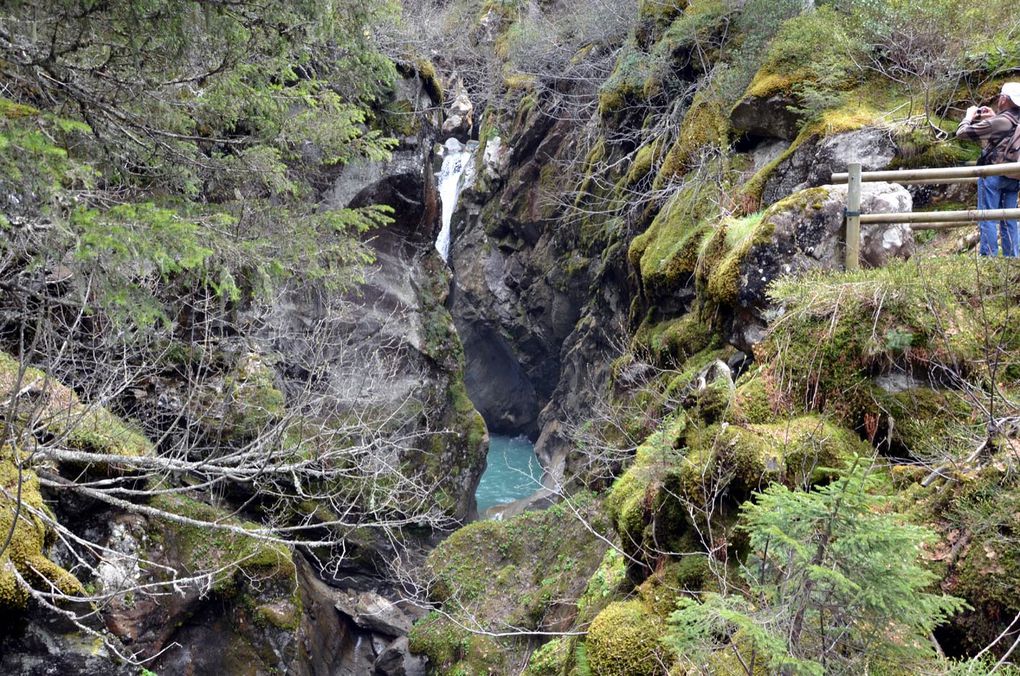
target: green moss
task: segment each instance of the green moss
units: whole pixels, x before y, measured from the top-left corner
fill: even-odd
[[[1015,451],[1006,448],[989,454],[983,467],[961,464],[946,472],[952,479],[923,488],[919,480],[929,472],[918,472],[910,482],[898,486],[898,509],[937,532],[940,538],[925,549],[928,566],[941,578],[941,587],[945,592],[965,599],[970,606],[968,610],[953,617],[947,629],[959,642],[960,649],[971,653],[981,650],[1002,633],[1020,608],[1020,485],[1017,472]]]
[[[668,296],[689,282],[697,265],[699,247],[710,228],[709,220],[718,213],[718,205],[714,199],[715,193],[708,185],[697,181],[691,181],[675,194],[659,212],[647,230],[633,240],[628,250],[628,259],[632,267],[639,273],[644,291],[650,299]]]
[[[264,604],[257,606],[255,610],[257,620],[264,622],[279,629],[287,631],[296,631],[300,626],[302,617],[301,606],[286,602],[284,603]]]
[[[638,15],[640,20],[652,20],[664,27],[668,25],[672,21],[674,17],[681,13],[683,9],[680,2],[676,2],[669,0],[640,0],[638,6]]]
[[[388,104],[382,112],[382,122],[385,132],[393,135],[406,137],[417,135],[421,129],[420,121],[411,102],[406,100],[400,100]]]
[[[653,184],[656,190],[662,189],[685,174],[699,161],[702,151],[708,147],[724,148],[728,145],[729,123],[728,116],[718,100],[706,89],[701,89],[696,95],[682,122],[677,138],[666,154]]]
[[[669,419],[638,448],[634,461],[624,474],[615,481],[606,499],[605,508],[619,536],[622,548],[632,559],[630,563],[631,567],[648,553],[645,547],[646,541],[653,536],[651,530],[660,516],[665,496],[659,493],[661,488],[680,461],[682,453],[677,448],[682,443],[687,425],[686,415],[679,413],[674,417]],[[662,524],[672,531],[683,530],[685,522],[683,518],[674,521],[664,517]]]
[[[431,62],[424,60],[419,60],[416,64],[416,70],[426,92],[434,104],[440,107],[444,106],[444,97],[443,86],[435,67]]]
[[[956,167],[977,160],[980,154],[980,146],[976,143],[967,143],[958,141],[952,136],[946,139],[937,139],[930,128],[914,128],[902,126],[897,128],[894,135],[897,151],[896,156],[889,167],[895,169],[905,169],[943,167]]]
[[[271,364],[262,355],[248,354],[223,379],[222,387],[215,390],[209,389],[198,401],[202,421],[209,432],[228,440],[244,440],[253,438],[262,432],[275,421],[281,418],[284,412],[285,398],[281,390],[275,386],[276,374]]]
[[[608,549],[599,567],[589,579],[584,593],[578,601],[578,622],[583,623],[591,621],[600,611],[620,593],[626,584],[626,560],[620,552],[614,549]]]
[[[21,118],[38,116],[41,112],[34,107],[14,102],[6,98],[0,97],[0,116],[8,120],[15,120]]]
[[[664,366],[674,366],[684,363],[687,359],[709,347],[716,337],[710,325],[701,317],[699,312],[692,311],[679,318],[655,324],[644,323],[636,333],[632,343],[632,350],[636,353],[649,358],[656,364]]]
[[[690,447],[680,469],[683,493],[696,501],[705,499],[703,483],[705,477],[731,476],[730,492],[736,495],[749,496],[751,492],[778,481],[790,486],[809,486],[827,477],[824,470],[843,466],[848,458],[869,452],[866,444],[853,432],[834,425],[816,416],[803,416],[778,423],[740,426],[727,424],[713,425],[688,438]]]
[[[736,304],[739,284],[740,265],[754,244],[764,243],[771,234],[771,228],[763,227],[756,233],[756,228],[762,224],[762,213],[724,222],[715,232],[707,245],[707,251],[715,255],[705,260],[704,269],[708,271],[706,290],[709,296],[719,303]]]
[[[661,153],[661,147],[658,141],[641,147],[635,155],[631,163],[627,173],[622,180],[620,185],[626,188],[633,186],[650,173],[654,165],[658,160]]]
[[[783,397],[775,403],[794,409],[826,411],[852,427],[864,427],[865,417],[883,415],[882,394],[874,392],[873,376],[889,371],[954,374],[950,378],[981,389],[989,386],[988,349],[994,347],[999,386],[1013,391],[1020,380],[1020,332],[1015,331],[1015,306],[1020,270],[998,260],[983,261],[979,267],[970,257],[940,257],[936,259],[892,262],[884,268],[850,273],[813,274],[774,283],[771,294],[774,301],[787,309],[783,320],[755,350],[765,377]]]
[[[153,527],[160,529],[157,537],[175,552],[175,558],[193,570],[216,571],[212,583],[213,589],[220,592],[231,591],[240,579],[246,580],[279,581],[296,587],[296,570],[290,550],[282,543],[272,542],[220,528],[187,524],[166,520]],[[167,494],[153,498],[152,506],[165,512],[182,516],[206,523],[221,524],[252,531],[260,526],[233,518],[228,512],[187,497]]]
[[[717,360],[725,362],[733,353],[733,347],[717,348],[719,338],[715,336],[712,342],[703,350],[692,355],[673,372],[669,376],[665,394],[667,400],[680,401],[696,385],[695,381],[710,364]]]
[[[135,457],[153,454],[152,445],[144,435],[104,408],[83,404],[75,392],[38,369],[29,367],[23,371],[20,384],[21,390],[30,389],[40,392],[40,400],[34,403],[31,411],[21,411],[21,418],[14,422],[18,425],[31,424],[35,432],[53,435],[58,443],[64,443],[70,448],[93,453]],[[18,384],[19,361],[7,354],[0,352],[0,397],[6,399]]]
[[[29,590],[25,588],[8,566],[12,566],[24,578],[38,590],[48,593],[54,589],[64,594],[75,595],[84,593],[83,587],[76,577],[47,558],[46,551],[54,536],[43,519],[31,510],[49,513],[40,493],[38,478],[33,470],[25,468],[21,474],[21,506],[9,545],[0,556],[0,608],[24,608],[29,598]],[[14,451],[10,446],[0,446],[0,531],[4,539],[10,531],[17,506],[12,497],[18,493],[19,474]],[[19,453],[18,462],[26,462],[27,456]]]
[[[807,86],[818,88],[850,88],[854,82],[855,64],[854,55],[858,48],[845,32],[843,16],[829,6],[822,6],[786,21],[772,41],[762,66],[756,74],[744,96],[766,97],[776,93],[795,93]]]
[[[567,637],[558,637],[548,642],[537,649],[531,656],[527,667],[524,672],[525,676],[560,676],[566,673],[573,656],[571,648],[572,641]]]
[[[648,54],[642,51],[635,42],[629,41],[623,48],[612,73],[599,89],[599,114],[605,118],[609,118],[623,111],[627,107],[640,101],[643,97],[644,83],[650,67]]]
[[[965,455],[974,444],[974,426],[980,418],[979,412],[972,408],[972,400],[964,393],[953,390],[936,390],[923,387],[916,387],[892,394],[874,391],[877,409],[886,414],[878,419],[886,431],[885,445],[898,457],[909,457],[921,459],[938,459],[947,455],[954,456]]]
[[[453,407],[461,423],[458,428],[466,431],[466,445],[470,448],[476,448],[483,444],[487,431],[484,420],[475,408],[469,397],[462,379],[457,379],[451,382],[449,393]]]
[[[604,676],[654,676],[667,673],[662,663],[668,663],[667,652],[659,641],[665,630],[665,624],[660,617],[652,613],[640,602],[635,600],[611,604],[596,617],[591,626],[586,640],[587,656],[593,672]]]
[[[737,384],[731,407],[728,413],[727,421],[743,424],[759,424],[772,421],[775,415],[769,395],[766,380],[759,370],[755,370],[747,377],[742,378]]]
[[[822,209],[822,198],[828,194],[823,186],[798,192],[774,204],[765,211],[738,218],[726,219],[704,242],[696,275],[700,287],[713,302],[729,306],[737,305],[744,261],[756,246],[768,244],[771,240],[775,227],[773,218],[792,210],[808,211]]]
[[[602,560],[607,548],[565,507],[558,505],[541,512],[528,512],[505,521],[482,521],[473,523],[457,531],[429,555],[426,567],[433,584],[429,590],[430,598],[443,604],[443,610],[449,617],[438,614],[416,624],[411,634],[412,650],[427,655],[437,670],[447,674],[463,668],[466,673],[504,673],[508,659],[528,653],[527,640],[513,637],[479,643],[476,635],[458,626],[458,622],[497,628],[509,625],[533,629],[546,629],[549,623],[569,620],[569,610],[585,590],[586,582]],[[584,519],[598,529],[607,527],[592,496],[581,494],[572,499]]]
[[[661,20],[651,25],[646,23],[638,28],[639,37],[644,37],[643,43],[656,36],[649,50],[651,56],[649,71],[644,84],[643,93],[646,99],[651,100],[665,96],[676,95],[693,76],[709,70],[719,60],[731,17],[732,8],[721,0],[689,0],[682,14],[675,17],[663,32]],[[663,2],[666,6],[679,7],[675,3]],[[667,18],[674,15],[670,13],[662,18]]]

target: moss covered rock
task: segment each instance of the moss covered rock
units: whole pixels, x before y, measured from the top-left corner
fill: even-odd
[[[240,357],[233,368],[221,378],[213,380],[191,403],[192,412],[205,432],[211,436],[225,442],[233,442],[252,439],[282,417],[286,398],[276,384],[276,374],[271,359],[266,356],[252,353]]]
[[[433,581],[429,597],[443,604],[443,614],[434,613],[415,625],[409,637],[412,651],[427,655],[433,665],[444,673],[484,674],[505,672],[506,666],[531,651],[523,638],[498,638],[474,634],[457,625],[461,622],[499,632],[509,628],[553,631],[571,626],[577,614],[576,600],[585,592],[589,576],[599,567],[607,547],[567,507],[560,505],[541,512],[528,512],[507,521],[478,521],[459,530],[429,555],[427,568]],[[573,499],[580,518],[587,520],[597,532],[607,526],[599,513],[599,504],[588,496]]]
[[[665,622],[638,600],[612,603],[598,615],[592,623],[586,640],[587,656],[593,673],[609,676],[654,676],[666,673],[669,662],[666,649],[659,641],[665,630]]]
[[[140,432],[102,406],[84,404],[74,391],[40,369],[24,365],[10,355],[0,352],[0,399],[19,398],[19,405],[14,408],[15,419],[4,422],[14,425],[17,431],[50,436],[53,443],[89,453],[134,457],[148,455],[154,451],[151,442]]]
[[[820,103],[822,107],[838,105],[840,91],[851,89],[856,82],[855,56],[857,49],[846,33],[844,16],[827,5],[785,21],[770,45],[763,63],[742,98],[733,109],[730,116],[734,128],[748,134],[793,140],[798,134],[803,120],[820,111],[801,105],[808,98]]]
[[[640,277],[642,289],[650,305],[675,293],[690,284],[698,262],[702,240],[713,230],[712,218],[718,214],[718,205],[711,199],[711,191],[703,184],[693,182],[679,190],[659,212],[646,231],[633,239],[628,250],[628,259],[633,269],[637,271]]]
[[[844,466],[848,459],[869,452],[868,446],[853,432],[830,423],[816,416],[804,416],[770,424],[742,425],[723,424],[706,428],[689,437],[690,448],[683,461],[680,473],[684,494],[696,501],[711,497],[706,490],[716,476],[729,477],[729,490],[737,495],[750,496],[751,491],[760,490],[775,482],[793,486],[807,487],[827,477],[826,471]]]
[[[40,493],[38,478],[30,468],[24,466],[19,473],[19,466],[28,464],[27,454],[18,454],[11,446],[0,446],[0,533],[4,542],[11,533],[10,543],[0,556],[0,608],[23,608],[29,600],[29,590],[19,577],[36,589],[45,593],[56,592],[72,595],[84,593],[82,583],[73,575],[48,558],[47,554],[55,535],[45,520],[53,518]],[[14,499],[20,495],[20,502]]]
[[[124,463],[119,460],[152,454],[154,448],[147,438],[103,407],[83,403],[75,392],[42,370],[26,366],[10,355],[0,352],[0,399],[7,402],[0,428],[12,438],[44,440],[53,447],[95,454],[99,459],[65,464],[79,472],[118,473],[125,471]],[[36,471],[45,460],[37,454],[27,454],[6,444],[0,448],[0,533],[11,533],[11,543],[0,556],[0,605],[23,607],[31,594],[19,577],[33,588],[48,593],[52,590],[71,595],[83,593],[82,584],[75,576],[52,561],[48,551],[55,539],[51,522],[55,517],[43,500]]]
[[[905,424],[899,437],[904,443],[918,444],[910,418],[945,416],[944,424],[959,424],[968,418],[955,393],[912,395],[904,390],[935,385],[953,390],[987,387],[989,350],[1000,356],[995,361],[1000,386],[1014,392],[1020,376],[1020,364],[1015,357],[1018,346],[1012,311],[1019,273],[1014,267],[991,259],[979,267],[967,258],[940,258],[914,262],[897,262],[880,269],[847,274],[822,272],[774,286],[772,298],[786,309],[783,320],[775,324],[767,340],[755,348],[767,382],[772,384],[775,403],[802,410],[827,411],[850,425],[864,428],[866,416],[892,416]],[[882,380],[895,375],[907,385],[890,399],[895,380],[885,385]]]

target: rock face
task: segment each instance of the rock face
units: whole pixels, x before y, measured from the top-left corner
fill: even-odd
[[[769,304],[766,295],[767,286],[780,275],[795,275],[811,270],[839,270],[845,266],[844,216],[847,194],[846,186],[824,186],[799,192],[772,206],[764,214],[753,243],[739,262],[736,290],[736,313],[729,341],[745,352],[763,336]],[[909,258],[915,250],[912,231],[905,223],[862,226],[861,261],[864,266],[881,267],[893,258]],[[861,209],[863,213],[894,213],[911,211],[912,201],[909,192],[900,185],[885,183],[865,183],[862,188]]]
[[[796,102],[791,96],[781,93],[762,96],[749,96],[738,102],[730,114],[730,122],[734,130],[753,137],[766,137],[776,139],[792,140],[798,133],[801,121],[800,116],[789,109]]]
[[[327,206],[338,208],[383,204],[393,208],[393,224],[368,232],[366,239],[375,259],[365,272],[365,283],[341,298],[324,290],[306,287],[293,289],[278,303],[262,338],[267,348],[278,355],[291,387],[317,389],[338,411],[346,407],[391,412],[413,434],[447,429],[458,432],[426,438],[400,460],[421,470],[423,483],[446,498],[442,506],[453,519],[466,520],[475,514],[474,492],[485,465],[486,429],[463,391],[463,351],[446,306],[450,275],[432,245],[439,230],[439,204],[434,175],[431,139],[435,129],[424,129],[419,143],[398,148],[389,162],[345,166],[328,193]],[[324,371],[309,375],[301,368],[314,357],[325,360]]]
[[[801,189],[823,185],[830,181],[832,173],[845,171],[848,162],[861,162],[863,171],[873,171],[887,168],[896,155],[897,148],[888,130],[876,127],[867,127],[858,130],[809,140],[800,145],[790,156],[776,167],[765,184],[762,196],[762,205],[769,205]]]
[[[548,402],[559,379],[561,347],[578,319],[586,285],[581,270],[571,270],[563,264],[569,257],[564,235],[550,226],[557,209],[548,190],[554,185],[542,182],[541,171],[560,151],[568,125],[538,115],[509,141],[509,158],[501,140],[482,149],[483,177],[464,193],[455,216],[451,262],[456,278],[450,307],[467,356],[466,381],[469,393],[493,432],[524,433],[534,438],[538,433],[538,413]]]

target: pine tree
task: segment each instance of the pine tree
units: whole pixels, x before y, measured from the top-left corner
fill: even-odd
[[[737,672],[806,674],[882,672],[893,668],[913,671],[935,657],[930,635],[932,629],[965,605],[961,600],[929,591],[936,576],[919,562],[923,547],[932,534],[891,510],[885,479],[859,459],[840,479],[809,492],[773,485],[743,506],[740,529],[748,535],[750,551],[742,572],[744,587],[739,593],[706,595],[701,602],[691,602],[674,613],[668,643],[695,666],[711,671],[724,665]]]

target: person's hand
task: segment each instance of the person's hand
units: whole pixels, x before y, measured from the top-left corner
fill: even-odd
[[[964,122],[971,122],[975,116],[978,112],[979,108],[978,106],[970,106],[965,113]]]
[[[974,116],[974,120],[981,120],[990,118],[995,116],[995,111],[991,108],[987,106],[983,106],[978,108]]]

